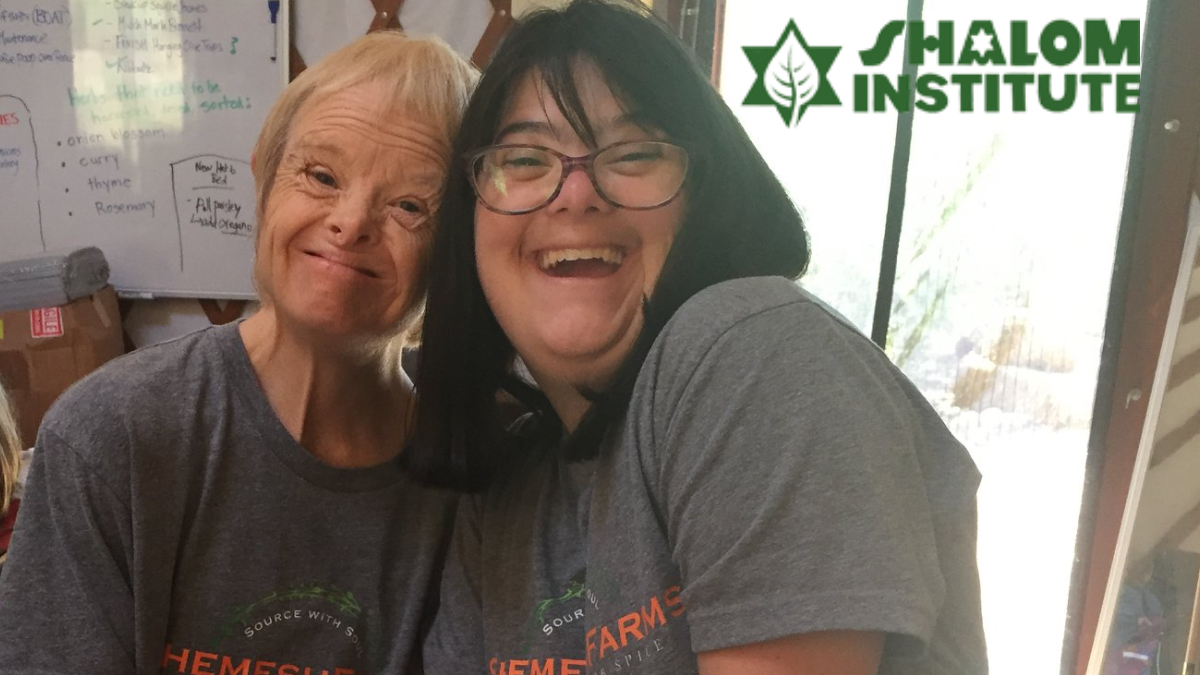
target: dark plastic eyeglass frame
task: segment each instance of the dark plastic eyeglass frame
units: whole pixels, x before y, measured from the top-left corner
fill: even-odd
[[[488,146],[469,154],[466,159],[468,178],[479,202],[490,211],[503,215],[522,215],[531,213],[545,207],[554,201],[560,193],[567,177],[578,167],[584,170],[597,194],[607,203],[618,208],[639,211],[651,210],[663,207],[675,200],[682,192],[692,163],[691,153],[686,147],[674,142],[654,140],[624,141],[608,145],[584,156],[570,156],[547,147],[534,144],[500,144]],[[668,146],[681,150],[684,159],[683,176],[679,186],[670,197],[659,203],[649,206],[632,207],[621,204],[608,196],[600,186],[594,171],[594,160],[601,154],[615,147],[649,143]],[[507,148],[521,148],[534,149],[546,152],[558,158],[561,165],[561,171],[557,185],[550,195],[541,203],[529,209],[510,211],[497,208],[491,205],[482,197],[477,183],[475,165],[483,156],[492,151]]]

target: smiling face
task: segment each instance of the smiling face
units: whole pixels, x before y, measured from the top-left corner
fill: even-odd
[[[434,126],[397,112],[381,86],[367,82],[304,105],[293,125],[263,213],[261,234],[256,249],[255,275],[267,305],[286,326],[317,336],[350,340],[391,336],[399,328],[419,300],[430,238],[430,221],[447,168],[448,144]]]
[[[629,352],[642,327],[642,301],[652,293],[685,209],[682,196],[659,208],[637,211],[617,207],[602,199],[583,170],[570,172],[556,197],[543,208],[523,215],[503,215],[476,204],[475,250],[480,282],[493,313],[527,366],[570,427],[570,415],[563,415],[562,397],[578,396],[579,388],[603,389]],[[595,150],[575,133],[536,74],[528,76],[517,91],[500,123],[496,144],[537,144],[570,156],[584,156]],[[600,148],[621,142],[663,139],[663,134],[636,125],[593,65],[584,62],[575,67],[575,81]]]

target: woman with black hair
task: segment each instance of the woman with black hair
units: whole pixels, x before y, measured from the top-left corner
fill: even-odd
[[[548,673],[794,673],[968,675],[987,672],[975,555],[977,468],[918,392],[871,342],[793,283],[809,262],[807,238],[796,210],[731,113],[679,42],[643,10],[596,0],[579,0],[563,8],[533,13],[511,28],[468,106],[456,148],[466,167],[450,176],[434,248],[423,352],[418,369],[418,429],[404,461],[432,482],[480,492],[461,508],[438,619],[425,647],[430,675]],[[514,400],[529,414],[509,425]]]

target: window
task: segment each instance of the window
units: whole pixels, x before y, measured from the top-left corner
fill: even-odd
[[[897,113],[854,112],[855,72],[902,73],[903,63],[898,46],[879,67],[865,68],[858,52],[872,48],[883,25],[905,17],[906,3],[877,1],[847,5],[740,0],[726,4],[719,83],[722,93],[804,214],[813,240],[813,265],[803,283],[869,334],[880,287],[892,293],[886,336],[886,352],[919,387],[981,468],[979,558],[991,670],[998,675],[1058,674],[1089,429],[1134,115],[1117,112],[1115,87],[1106,90],[1099,113],[1082,103],[1058,114],[1036,109],[1036,88],[1029,112],[961,112],[957,98],[945,111],[913,114],[907,171],[892,172],[897,138]],[[789,20],[794,20],[807,44],[843,47],[827,74],[843,105],[809,107],[796,127],[787,128],[773,107],[741,105],[757,76],[742,47],[775,44]],[[953,21],[957,56],[973,20],[991,20],[1007,54],[1012,20],[1026,21],[1035,42],[1042,27],[1059,18],[1082,27],[1085,19],[1142,20],[1146,0],[1020,2],[982,5],[951,0],[925,0],[921,13],[929,34],[937,21]],[[888,201],[900,190],[905,198],[894,275],[881,280]],[[1042,60],[1025,72],[1048,73],[1058,96],[1067,73],[1137,72],[1137,66],[1049,66]],[[979,72],[980,66],[957,66],[940,70]]]

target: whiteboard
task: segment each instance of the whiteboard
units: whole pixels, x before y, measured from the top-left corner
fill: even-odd
[[[253,298],[252,267],[256,199],[248,160],[264,117],[287,81],[287,4],[280,1],[275,24],[266,0],[40,0],[0,0],[0,259],[77,245],[97,245],[109,260],[112,284],[126,297]]]

